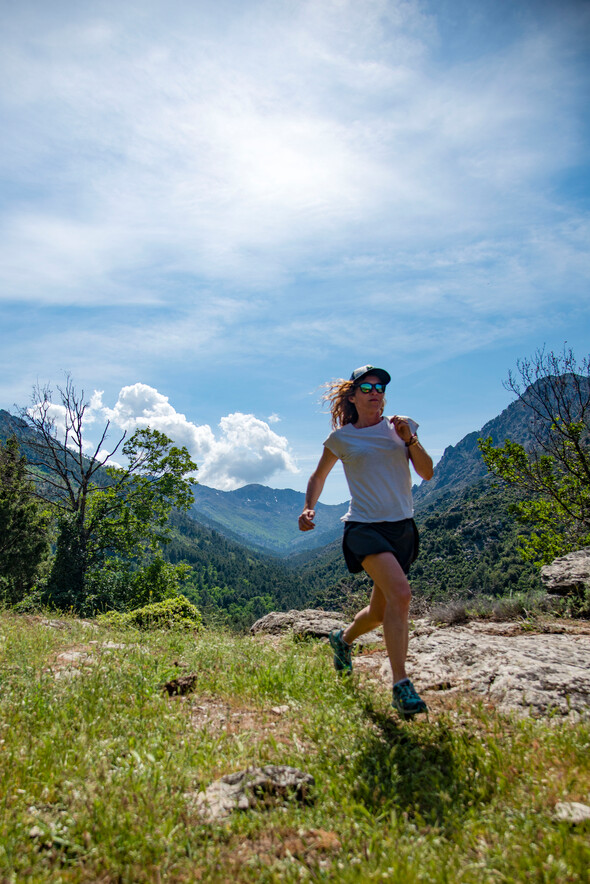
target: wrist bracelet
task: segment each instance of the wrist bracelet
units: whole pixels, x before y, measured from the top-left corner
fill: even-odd
[[[406,447],[410,447],[415,444],[419,441],[417,435],[418,434],[412,434],[408,442],[405,443]]]

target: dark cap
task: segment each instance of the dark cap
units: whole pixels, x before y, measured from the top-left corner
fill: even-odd
[[[389,373],[383,369],[375,367],[371,365],[365,365],[354,370],[350,377],[350,381],[359,382],[365,375],[372,374],[378,376],[384,384],[389,384],[391,380]]]

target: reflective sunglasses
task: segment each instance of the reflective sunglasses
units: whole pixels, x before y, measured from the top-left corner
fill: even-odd
[[[373,389],[379,394],[384,394],[386,387],[385,383],[373,383],[364,382],[358,385],[358,389],[360,389],[362,393],[366,394],[370,393]]]

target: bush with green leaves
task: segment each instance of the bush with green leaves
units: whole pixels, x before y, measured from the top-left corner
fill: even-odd
[[[517,395],[530,417],[530,430],[533,442],[528,446],[507,438],[502,446],[495,447],[491,438],[479,440],[480,451],[489,471],[520,492],[523,498],[513,505],[513,511],[522,523],[532,526],[533,530],[522,542],[524,557],[538,564],[549,563],[556,557],[590,544],[590,357],[585,357],[579,365],[572,351],[564,349],[563,356],[541,350],[536,352],[532,360],[527,359],[517,362],[520,381],[511,374],[505,386]]]
[[[126,612],[133,611],[146,605],[178,597],[181,583],[190,569],[184,564],[173,565],[165,561],[160,553],[156,553],[152,561],[140,567],[134,567],[132,562],[124,562],[118,559],[107,560],[101,569],[90,571],[85,578],[86,596],[79,602],[78,613],[82,616],[94,616],[97,612],[112,611]]]
[[[98,617],[99,622],[117,627],[133,627],[144,630],[157,630],[161,629],[176,630],[200,630],[202,626],[202,617],[198,609],[183,596],[179,596],[159,602],[147,605],[125,613],[111,611]]]

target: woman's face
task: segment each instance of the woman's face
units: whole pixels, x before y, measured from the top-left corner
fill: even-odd
[[[367,393],[363,393],[358,384],[355,389],[354,394],[348,398],[356,407],[359,415],[364,414],[373,413],[377,411],[381,413],[384,402],[384,393],[379,393],[373,388]],[[376,384],[383,383],[377,375],[370,374],[362,378],[362,383]]]

